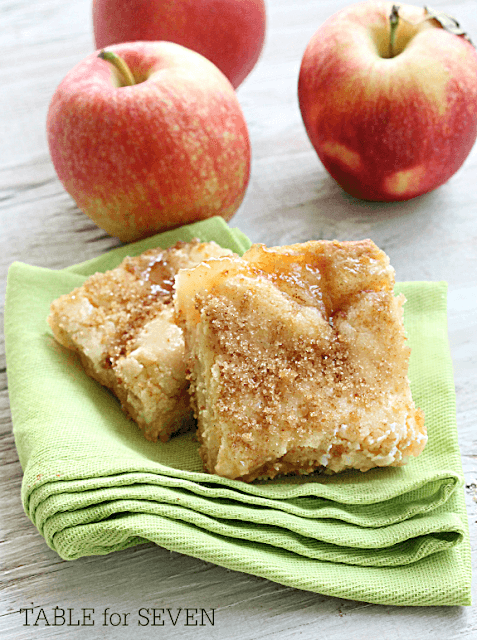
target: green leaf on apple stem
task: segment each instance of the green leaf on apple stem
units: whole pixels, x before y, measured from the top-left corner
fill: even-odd
[[[424,6],[425,11],[429,14],[429,17],[434,19],[438,21],[441,26],[446,30],[456,35],[462,36],[472,44],[473,44],[471,40],[464,30],[462,30],[457,20],[451,16],[443,12],[433,9],[428,6]]]

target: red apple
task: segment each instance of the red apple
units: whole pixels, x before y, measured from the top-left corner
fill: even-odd
[[[460,167],[470,152],[477,136],[477,52],[465,37],[446,30],[422,8],[399,3],[396,15],[391,2],[367,1],[341,10],[322,24],[307,46],[301,64],[298,86],[299,105],[309,138],[328,172],[351,195],[367,200],[390,201],[406,200],[430,191],[446,182]]]
[[[175,42],[200,53],[213,62],[229,79],[235,88],[240,85],[256,64],[264,44],[266,21],[265,0],[93,0],[93,25],[96,48],[103,48],[116,43],[145,40],[165,40]]]
[[[248,183],[250,170],[250,145],[246,123],[233,86],[216,66],[199,54],[171,42],[135,42],[113,46],[108,49],[122,59],[131,71],[135,84],[128,86],[115,66],[98,57],[98,52],[89,56],[68,73],[55,92],[50,105],[47,121],[48,142],[53,164],[62,183],[79,207],[101,228],[125,242],[148,236],[160,231],[217,215],[230,219],[241,203]]]

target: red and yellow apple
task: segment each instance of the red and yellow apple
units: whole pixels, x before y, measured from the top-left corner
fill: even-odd
[[[266,24],[265,0],[93,0],[93,27],[96,47],[100,49],[116,43],[146,40],[163,40],[175,42],[200,53],[213,62],[229,79],[235,89],[240,85],[256,64],[264,44]]]
[[[120,69],[93,53],[69,72],[54,93],[48,112],[47,131],[50,154],[59,179],[80,208],[102,229],[124,241],[132,241],[168,229],[217,215],[229,220],[242,202],[250,175],[250,145],[247,126],[235,92],[229,81],[215,65],[199,54],[171,42],[135,42],[112,46],[108,51],[125,63],[133,77],[126,81]]]
[[[353,5],[337,13],[323,23],[309,42],[302,59],[298,84],[299,105],[309,138],[325,168],[344,190],[356,197],[368,200],[389,201],[406,200],[430,191],[446,182],[461,167],[477,137],[477,51],[465,37],[446,30],[422,8],[401,4],[396,7],[390,2],[367,1]]]

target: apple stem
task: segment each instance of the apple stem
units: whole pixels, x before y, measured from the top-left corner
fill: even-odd
[[[391,13],[389,17],[390,23],[390,30],[389,53],[390,58],[394,57],[394,47],[397,27],[399,22],[399,16],[398,12],[399,10],[399,6],[393,4],[392,8]]]
[[[122,80],[122,86],[131,86],[136,84],[134,77],[125,61],[119,56],[111,51],[107,51],[103,49],[98,55],[98,57],[106,61],[111,63],[119,72]]]

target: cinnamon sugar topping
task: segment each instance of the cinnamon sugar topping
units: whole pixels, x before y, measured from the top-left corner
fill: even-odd
[[[203,243],[198,240],[187,242],[180,242],[168,249],[152,249],[136,257],[128,257],[116,268],[105,273],[98,273],[87,279],[83,285],[71,293],[58,299],[52,304],[49,322],[56,338],[63,345],[78,352],[87,373],[114,391],[120,400],[123,408],[139,425],[149,440],[165,440],[191,418],[185,373],[183,334],[174,322],[172,301],[175,276],[180,268],[191,267],[208,258],[232,254],[214,243]]]
[[[270,249],[256,244],[241,258],[222,258],[179,273],[176,283],[176,312],[185,335],[192,395],[205,467],[212,473],[248,481],[284,473],[309,473],[317,468],[336,472],[350,467],[364,471],[375,466],[400,465],[421,451],[426,441],[423,417],[412,401],[407,374],[409,354],[402,322],[402,298],[393,296],[394,272],[386,255],[370,241],[344,243],[321,241]]]

